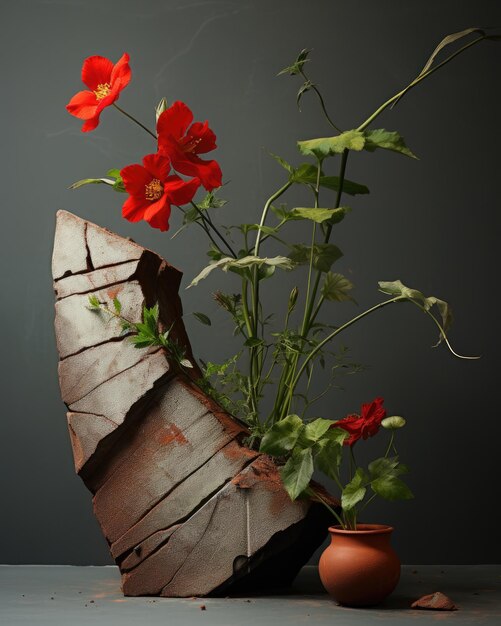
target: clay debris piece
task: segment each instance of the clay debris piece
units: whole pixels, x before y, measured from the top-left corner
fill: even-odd
[[[125,318],[141,322],[143,307],[159,303],[159,322],[184,349],[188,359],[195,363],[182,318],[182,308],[178,293],[182,274],[153,252],[66,212],[58,211],[53,258],[56,339],[59,352],[59,377],[62,398],[68,408],[67,419],[76,470],[93,495],[94,512],[122,574],[125,595],[200,596],[288,585],[325,537],[329,519],[323,506],[307,500],[291,502],[281,484],[277,468],[271,459],[248,448],[243,443],[249,434],[244,425],[226,413],[195,384],[201,373],[195,365],[188,374],[171,361],[163,348],[136,349],[120,332],[120,323],[88,309],[88,294],[94,294],[110,309],[118,296]]]
[[[411,604],[412,608],[433,610],[454,611],[459,608],[447,596],[440,592],[435,592],[435,593],[423,596]]]

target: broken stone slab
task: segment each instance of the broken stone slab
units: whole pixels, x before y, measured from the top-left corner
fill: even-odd
[[[182,320],[182,306],[178,295],[182,274],[155,253],[62,210],[58,213],[53,258],[53,273],[56,298],[56,336],[60,359],[59,372],[62,397],[68,408],[68,425],[77,471],[93,495],[94,511],[120,570],[126,595],[190,596],[223,593],[288,584],[325,537],[330,520],[323,506],[311,501],[291,502],[282,486],[276,466],[270,458],[244,446],[249,433],[243,423],[229,415],[195,384],[200,376]],[[114,297],[119,297],[124,315],[135,323],[142,320],[144,307],[159,304],[159,330],[171,329],[171,335],[195,367],[184,371],[163,348],[135,349],[120,332],[119,320],[88,309],[88,295],[93,294],[112,311]]]

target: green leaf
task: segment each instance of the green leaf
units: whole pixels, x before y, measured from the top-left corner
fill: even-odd
[[[88,296],[89,307],[93,310],[99,310],[101,309],[101,305],[99,300],[96,295],[93,294]]]
[[[298,207],[300,208],[295,208],[289,213],[292,219],[308,219],[316,222],[317,223],[322,223],[328,221],[332,224],[338,223],[344,218],[345,214],[351,210],[349,207],[340,207],[332,209],[324,208],[308,208]]]
[[[399,465],[398,457],[381,457],[371,462],[368,467],[371,479],[379,478],[385,475],[395,475],[394,469]]]
[[[70,185],[69,189],[76,189],[89,184],[106,184],[112,187],[115,183],[115,180],[104,178],[87,178],[89,179],[84,179],[77,181],[71,185]]]
[[[321,294],[326,300],[339,302],[348,301],[353,299],[349,292],[353,289],[354,285],[349,280],[339,273],[335,273],[328,271],[325,276],[321,290]]]
[[[410,499],[414,497],[412,492],[406,484],[400,479],[395,476],[390,474],[377,479],[372,482],[371,486],[374,492],[385,499],[393,501],[395,500]]]
[[[395,430],[404,427],[406,423],[406,421],[403,417],[399,416],[391,416],[384,418],[381,422],[381,426],[389,430]]]
[[[363,132],[355,130],[350,130],[333,137],[326,137],[300,141],[297,144],[299,150],[303,155],[310,156],[314,156],[320,159],[337,154],[340,154],[347,150],[361,151],[364,147],[365,143],[365,136]]]
[[[303,84],[298,91],[296,98],[296,103],[299,110],[301,111],[300,105],[300,101],[304,93],[305,93],[311,89],[314,85],[310,80],[306,80]]]
[[[313,250],[313,266],[318,270],[324,272],[328,272],[333,264],[336,261],[344,255],[339,248],[333,244],[315,244]],[[291,253],[289,254],[289,258],[297,264],[309,264],[311,253],[311,247],[303,244],[293,244]]]
[[[115,168],[111,168],[113,169],[108,170],[107,175],[112,177],[112,178],[116,179],[120,177],[120,169]]]
[[[196,285],[202,280],[206,278],[214,269],[218,268],[224,271],[246,269],[257,265],[259,267],[266,265],[280,268],[286,270],[292,269],[294,265],[290,258],[279,256],[271,258],[262,258],[250,255],[239,259],[235,259],[231,257],[225,257],[208,265],[193,279],[188,288]]]
[[[285,488],[292,500],[296,500],[304,491],[308,486],[314,470],[312,452],[311,448],[307,448],[299,451],[295,451],[287,462],[285,466],[280,469],[280,474]]]
[[[199,312],[194,312],[193,314],[196,319],[203,324],[209,326],[211,326],[211,321],[209,317],[203,313]]]
[[[317,179],[317,168],[313,165],[308,163],[304,163],[297,168],[291,176],[290,181],[300,184],[316,185]],[[344,179],[343,182],[343,191],[349,195],[368,194],[369,190],[366,186]],[[340,179],[336,176],[325,176],[321,172],[320,181],[320,186],[334,191],[338,191],[340,186]]]
[[[303,428],[303,422],[299,416],[295,415],[290,415],[285,418],[275,423],[264,435],[260,446],[260,451],[275,456],[282,456],[291,451],[294,447]]]
[[[319,470],[323,472],[325,475],[334,480],[339,480],[339,468],[342,458],[342,444],[328,438],[323,438],[315,445],[315,462]]]
[[[362,468],[358,468],[353,478],[343,490],[341,501],[342,509],[346,511],[350,511],[365,497],[366,489],[363,485],[365,478],[365,474]]]
[[[279,156],[274,154],[274,153],[269,152],[270,156],[276,160],[289,174],[293,174],[294,170],[294,169],[289,163]]]
[[[122,305],[118,298],[115,297],[113,300],[113,304],[115,311],[119,316],[120,314],[122,309]]]
[[[250,337],[244,342],[244,346],[249,347],[256,347],[261,345],[264,343],[262,339],[255,337]]]
[[[302,447],[308,447],[313,445],[321,439],[332,425],[335,421],[321,418],[318,418],[306,424],[304,430],[301,434],[300,443]]]
[[[412,158],[417,159],[413,152],[407,147],[403,138],[397,131],[386,131],[385,129],[365,130],[365,142],[364,149],[368,151],[372,152],[379,148],[385,149],[398,152]]]
[[[217,191],[213,190],[213,191],[207,193],[203,200],[197,205],[199,209],[204,210],[211,208],[220,208],[227,204],[227,200],[219,198],[215,195]]]
[[[421,304],[427,312],[434,306],[436,306],[442,321],[442,329],[446,334],[453,321],[453,314],[450,305],[446,302],[433,296],[426,297],[422,292],[405,286],[399,279],[395,281],[381,281],[378,283],[380,291],[386,294],[396,296],[402,296],[408,299],[413,300]],[[437,344],[438,346],[444,338],[441,332]]]
[[[281,70],[277,75],[289,74],[290,75],[296,75],[300,73],[304,64],[308,61],[307,57],[311,50],[303,49],[299,54],[293,64]]]
[[[131,336],[130,339],[131,343],[137,348],[143,348],[155,345],[157,345],[157,341],[155,337],[150,337],[143,335],[141,332],[140,334]]]

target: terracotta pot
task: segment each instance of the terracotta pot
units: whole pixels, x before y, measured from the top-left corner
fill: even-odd
[[[331,535],[331,543],[321,556],[319,564],[320,577],[325,588],[340,604],[353,607],[375,605],[383,601],[396,588],[400,575],[400,562],[389,542],[393,528],[389,526],[372,524],[358,524],[357,530],[344,530],[339,526],[328,528]]]

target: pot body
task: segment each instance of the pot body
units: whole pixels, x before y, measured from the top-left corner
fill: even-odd
[[[344,530],[340,527],[330,527],[331,543],[321,556],[319,564],[319,574],[325,588],[341,605],[357,607],[375,605],[383,601],[395,588],[400,578],[400,562],[390,543],[393,527],[373,524],[359,524],[356,530]]]

